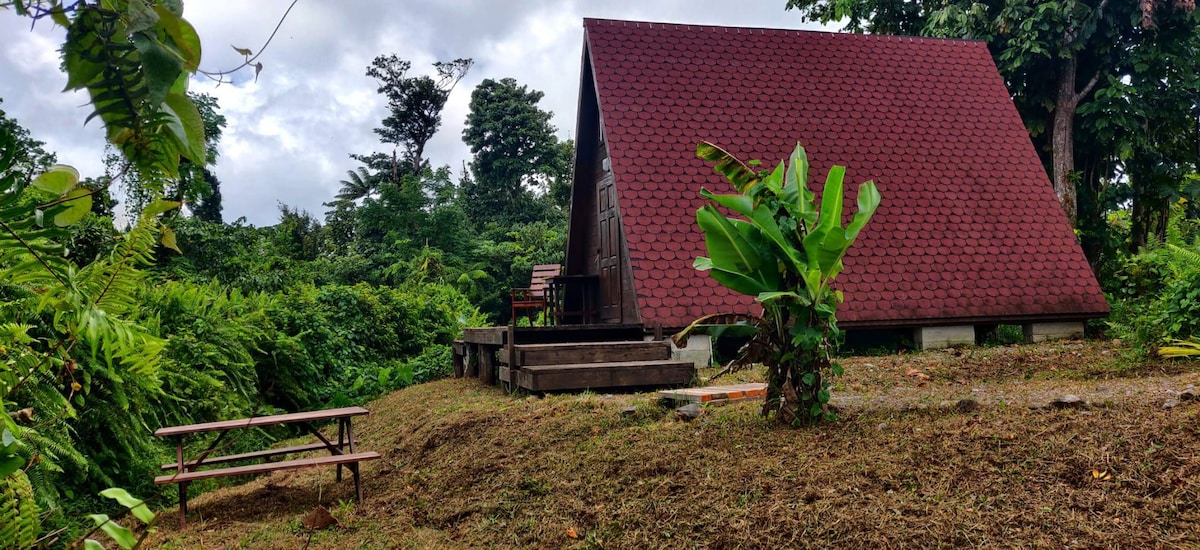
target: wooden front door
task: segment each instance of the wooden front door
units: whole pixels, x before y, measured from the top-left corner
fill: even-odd
[[[597,185],[600,252],[599,265],[600,318],[602,322],[620,322],[622,309],[621,254],[621,235],[613,174],[609,171],[600,177]]]

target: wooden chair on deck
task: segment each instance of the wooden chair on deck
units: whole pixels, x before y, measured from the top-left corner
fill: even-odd
[[[548,279],[560,275],[563,267],[559,264],[540,264],[533,267],[529,288],[514,288],[510,290],[512,311],[511,322],[515,325],[519,311],[525,311],[530,321],[530,326],[534,324],[538,312],[545,312],[547,305],[547,293]]]

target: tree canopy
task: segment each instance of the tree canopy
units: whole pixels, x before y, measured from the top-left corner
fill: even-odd
[[[529,221],[534,214],[528,209],[532,198],[531,187],[546,190],[554,176],[565,174],[569,169],[569,151],[561,147],[550,122],[553,114],[538,107],[544,93],[518,84],[513,78],[499,80],[485,79],[471,94],[470,111],[462,137],[474,156],[471,167],[475,179],[465,190],[471,215],[478,220]]]
[[[847,31],[978,39],[986,41],[1042,158],[1069,219],[1083,231],[1084,249],[1094,264],[1103,253],[1104,214],[1122,200],[1132,200],[1134,222],[1130,238],[1131,246],[1141,246],[1165,224],[1167,203],[1185,194],[1195,193],[1181,177],[1183,171],[1195,171],[1195,148],[1179,145],[1196,142],[1195,99],[1200,91],[1200,79],[1196,78],[1200,57],[1200,35],[1193,2],[1173,0],[1113,1],[1109,0],[988,0],[981,2],[962,0],[788,0],[787,8],[798,10],[805,19],[828,23],[844,21]]]
[[[427,75],[409,76],[410,62],[399,58],[396,54],[377,56],[365,73],[379,82],[378,92],[388,97],[389,114],[375,131],[382,141],[404,149],[406,158],[419,170],[424,166],[424,150],[427,143],[440,128],[442,112],[452,90],[471,68],[473,61],[466,57],[447,62],[438,62],[434,64],[438,76],[437,80]]]

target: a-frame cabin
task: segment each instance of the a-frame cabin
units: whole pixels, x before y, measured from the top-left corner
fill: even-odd
[[[837,285],[846,295],[837,317],[844,329],[906,331],[922,347],[974,342],[978,329],[1020,323],[1030,340],[1081,335],[1084,320],[1104,315],[1109,309],[984,42],[585,19],[574,175],[565,270],[559,281],[560,310],[579,314],[561,317],[561,327],[470,329],[456,356],[460,368],[536,391],[541,377],[550,389],[677,383],[689,375],[677,364],[659,363],[540,371],[522,366],[522,346],[529,345],[530,357],[611,357],[602,344],[571,344],[587,340],[628,340],[624,345],[681,328],[705,313],[757,312],[753,298],[734,293],[691,267],[695,257],[707,254],[695,220],[702,187],[724,191],[727,184],[694,154],[698,142],[710,140],[740,157],[776,164],[799,142],[807,148],[813,181],[822,181],[832,164],[845,165],[850,202],[860,181],[875,180],[883,196],[881,207],[846,257]],[[470,354],[503,366],[491,368],[464,360]]]
[[[565,273],[597,275],[601,320],[677,329],[706,313],[755,311],[753,299],[733,293],[691,267],[694,257],[707,254],[695,221],[702,187],[725,191],[728,185],[694,154],[698,141],[712,141],[744,159],[755,158],[773,166],[800,141],[808,150],[814,181],[823,181],[831,164],[846,165],[848,188],[871,178],[885,197],[874,219],[849,253],[838,285],[846,295],[838,316],[843,329],[909,329],[920,344],[974,340],[976,325],[1022,324],[1033,339],[1082,332],[1082,320],[1107,314],[1108,306],[1076,240],[1008,92],[983,42],[586,19],[577,133],[577,157]]]

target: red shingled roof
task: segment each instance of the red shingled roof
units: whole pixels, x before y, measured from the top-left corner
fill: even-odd
[[[807,148],[814,178],[822,183],[831,164],[847,165],[847,187],[852,198],[860,182],[873,178],[883,195],[882,205],[847,257],[838,285],[846,294],[837,316],[844,327],[936,324],[1096,317],[1109,309],[1055,197],[1046,174],[983,42],[585,19],[584,25],[642,320],[678,328],[707,313],[757,310],[751,298],[731,292],[691,266],[695,257],[707,254],[695,220],[701,186],[727,193],[728,185],[694,154],[697,142],[708,139],[744,159],[758,158],[771,165],[786,157],[798,140]]]

